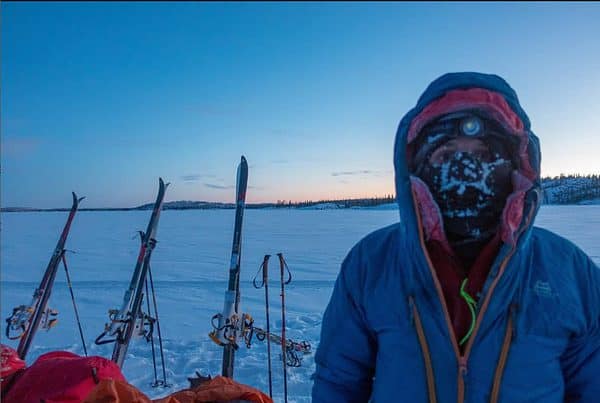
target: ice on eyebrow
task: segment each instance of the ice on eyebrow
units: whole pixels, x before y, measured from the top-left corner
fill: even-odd
[[[428,136],[427,140],[428,144],[432,144],[436,142],[440,139],[446,135],[446,133],[441,132],[439,133],[435,133]]]

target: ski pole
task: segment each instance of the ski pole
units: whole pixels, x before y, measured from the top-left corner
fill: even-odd
[[[85,356],[88,356],[80,319],[75,301],[72,285],[66,261],[65,254],[66,250],[63,250],[61,258],[65,271],[68,285],[74,310],[79,331],[80,335]]]
[[[254,288],[261,288],[264,284],[265,290],[266,321],[266,330],[267,334],[270,334],[269,304],[268,289],[268,263],[270,255],[266,254],[264,257],[263,262],[258,271],[262,270],[262,284],[258,285],[256,281],[258,274],[258,272],[253,281]],[[268,368],[269,386],[269,395],[272,399],[272,378],[271,355],[271,350],[270,339],[271,338],[267,337]]]
[[[164,355],[163,342],[161,331],[156,299],[152,273],[150,267],[148,272],[150,283],[153,302],[154,313],[156,318],[156,324],[158,335],[159,347],[161,358],[162,371],[163,377],[162,381],[155,382],[153,386],[159,386],[168,387],[172,386],[167,382],[166,371],[166,367]]]
[[[283,253],[277,253],[280,264],[280,278],[281,288],[282,322],[282,357],[284,376],[284,399],[285,403],[287,403],[287,365],[286,360],[287,354],[286,350],[287,346],[286,337],[285,332],[286,332],[285,309],[285,285],[289,284],[292,278],[291,273],[283,257]],[[284,283],[284,272],[287,268],[288,278]]]
[[[145,283],[146,300],[148,316],[148,321],[152,330],[152,333],[145,336],[150,339],[148,340],[151,344],[152,360],[153,364],[154,376],[154,381],[152,385],[154,387],[159,384],[157,376],[156,356],[154,340],[153,334],[153,324],[151,324],[152,320],[151,316],[151,312],[149,295],[148,282],[146,278]],[[145,320],[142,314],[142,322]],[[142,327],[145,325],[142,323]]]

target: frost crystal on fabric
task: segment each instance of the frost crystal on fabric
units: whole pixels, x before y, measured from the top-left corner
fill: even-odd
[[[478,158],[467,152],[457,151],[452,157],[440,163],[431,165],[427,168],[423,178],[428,185],[444,219],[446,230],[460,237],[477,238],[489,233],[498,223],[501,212],[506,200],[512,189],[510,178],[511,162],[496,155],[494,161],[486,161]]]

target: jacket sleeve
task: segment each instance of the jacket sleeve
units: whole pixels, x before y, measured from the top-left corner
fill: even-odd
[[[582,252],[577,259],[579,263],[575,270],[584,268],[580,287],[582,291],[582,301],[588,326],[585,332],[572,338],[566,350],[561,357],[561,361],[565,383],[565,403],[590,403],[597,402],[600,395],[600,381],[599,377],[600,371],[600,270],[596,264]]]
[[[348,255],[344,261],[330,300],[323,317],[320,342],[315,356],[316,368],[312,393],[312,401],[316,403],[343,402],[366,402],[370,399],[376,356],[376,343],[374,334],[369,329],[361,302],[361,283],[360,274],[364,268],[360,258],[359,248],[355,247]]]

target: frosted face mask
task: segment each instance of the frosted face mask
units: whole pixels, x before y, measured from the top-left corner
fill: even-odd
[[[512,164],[502,157],[487,161],[479,158],[471,153],[461,151],[457,151],[442,161],[430,164],[423,170],[422,178],[428,186],[442,214],[445,229],[450,239],[485,238],[496,229],[503,208],[507,198],[512,190],[511,180]]]
[[[504,133],[491,131],[492,125],[484,123],[483,119],[469,114],[455,114],[441,119],[424,132],[421,138],[421,144],[413,161],[417,162],[415,172],[428,186],[433,197],[440,209],[444,223],[444,228],[450,242],[465,240],[482,240],[490,237],[497,228],[504,205],[512,190],[511,174],[514,166],[510,158],[510,135]]]

